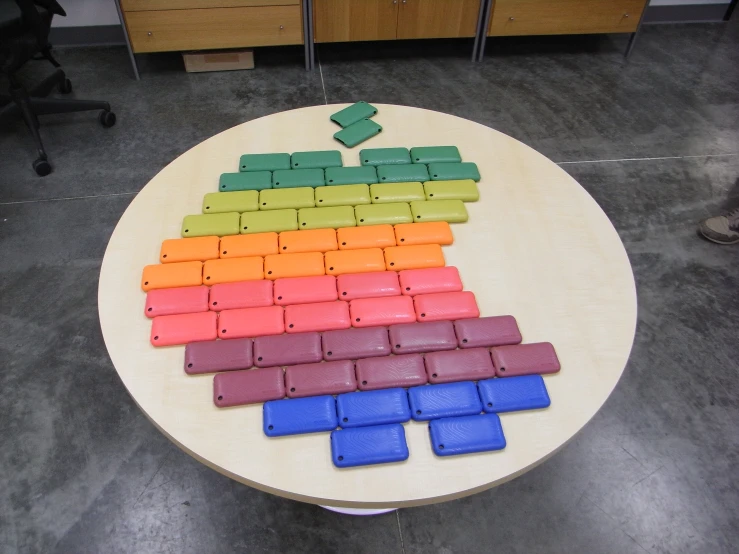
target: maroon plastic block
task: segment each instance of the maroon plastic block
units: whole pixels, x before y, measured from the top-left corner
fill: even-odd
[[[498,316],[462,319],[454,322],[454,327],[459,347],[463,348],[488,347],[518,344],[523,340],[515,318],[509,315],[505,316]]]
[[[490,350],[497,377],[502,377],[533,374],[548,374],[560,371],[560,364],[553,345],[547,342],[494,347]]]
[[[290,365],[317,362],[322,360],[321,339],[319,332],[306,332],[271,336],[257,337],[254,341],[253,349],[254,363],[257,367],[267,367],[277,365]]]
[[[490,353],[486,348],[473,348],[475,349],[457,350],[430,353],[425,356],[425,365],[430,384],[434,384],[461,381],[474,381],[495,377],[495,372]]]
[[[185,348],[185,354],[184,369],[187,374],[196,374],[247,369],[253,366],[252,339],[248,338],[241,339],[219,340],[188,343]]]
[[[284,371],[279,367],[270,367],[216,374],[214,380],[214,404],[219,407],[226,407],[264,402],[283,398],[285,394]]]
[[[326,361],[335,360],[353,360],[370,357],[387,356],[392,352],[388,338],[388,329],[384,327],[367,327],[323,332],[322,337],[323,356]]]
[[[356,390],[357,386],[354,368],[354,363],[348,360],[343,360],[290,366],[286,368],[285,375],[286,392],[288,397],[294,398],[351,392]]]
[[[359,390],[370,390],[399,387],[409,387],[426,384],[428,380],[422,355],[417,354],[407,354],[403,355],[361,359],[356,361],[355,368]]]
[[[444,350],[452,350],[457,348],[457,340],[452,322],[448,321],[414,323],[393,325],[389,327],[389,336],[393,354],[423,353]]]

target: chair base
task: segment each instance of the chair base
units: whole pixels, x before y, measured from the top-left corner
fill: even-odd
[[[66,113],[95,110],[101,110],[99,120],[104,127],[111,127],[115,122],[115,116],[112,112],[108,102],[88,100],[49,98],[45,98],[55,87],[62,92],[71,92],[71,82],[67,79],[63,70],[57,68],[54,72],[29,91],[24,88],[11,76],[11,84],[8,95],[0,95],[0,125],[18,117],[23,119],[30,131],[37,147],[38,157],[33,163],[33,167],[37,174],[41,176],[47,175],[52,171],[40,134],[40,123],[38,119],[38,115]]]

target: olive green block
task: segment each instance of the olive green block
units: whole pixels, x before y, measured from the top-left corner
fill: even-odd
[[[273,189],[264,190],[259,193],[259,210],[297,209],[315,206],[314,189],[310,187],[299,187],[301,188]]]
[[[246,234],[270,232],[278,232],[294,230],[298,230],[297,215],[297,210],[293,209],[284,209],[280,210],[275,210],[248,212],[241,214],[240,229],[240,234]]]
[[[445,221],[451,223],[460,223],[468,221],[468,214],[464,203],[460,200],[434,200],[432,201],[419,201],[411,202],[410,207],[414,222],[424,222]]]
[[[219,191],[224,192],[237,191],[254,190],[258,191],[260,190],[272,188],[272,175],[271,171],[255,171],[253,172],[225,173],[220,176],[219,183]]]
[[[354,208],[351,206],[336,206],[332,207],[305,208],[298,211],[298,216],[299,228],[303,230],[329,228],[337,229],[343,227],[351,227],[356,226],[356,222],[354,214]]]
[[[474,202],[479,200],[479,191],[476,183],[470,179],[462,180],[438,181],[428,181],[423,184],[425,195],[427,200],[460,200],[464,202]]]
[[[359,155],[361,164],[365,166],[369,165],[373,166],[411,164],[409,149],[401,147],[394,148],[361,149]]]
[[[370,187],[366,184],[354,184],[348,185],[319,187],[315,188],[315,206],[320,207],[347,206],[353,206],[371,203],[370,192]]]
[[[412,223],[413,219],[410,208],[408,203],[388,203],[386,204],[373,204],[356,206],[354,210],[357,224],[359,226],[386,224]]]
[[[324,170],[315,168],[313,169],[302,169],[282,170],[274,171],[272,175],[273,185],[273,189],[282,188],[313,187],[325,185]]]
[[[222,236],[239,234],[239,223],[240,215],[237,211],[228,213],[189,215],[184,217],[181,232],[182,237],[218,236]]]
[[[325,169],[325,181],[327,186],[358,184],[372,184],[378,182],[376,170],[374,166],[356,166],[352,167],[330,168]]]
[[[409,182],[405,183],[386,183],[374,184],[370,186],[371,202],[377,204],[382,203],[407,202],[422,200],[426,199],[422,183],[418,182]]]
[[[477,165],[472,162],[465,162],[461,163],[433,163],[428,165],[428,170],[430,177],[428,180],[440,181],[456,180],[471,179],[475,181],[480,181],[480,174]]]
[[[239,212],[253,211],[258,209],[259,192],[254,190],[248,191],[218,192],[206,194],[203,199],[202,210],[204,214],[216,213]]]
[[[265,171],[285,170],[290,169],[290,155],[286,153],[270,153],[266,154],[245,154],[240,157],[239,168],[240,172]]]

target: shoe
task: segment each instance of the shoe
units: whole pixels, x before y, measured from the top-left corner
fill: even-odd
[[[718,216],[709,218],[703,221],[699,225],[699,231],[702,236],[711,241],[716,243],[725,245],[739,243],[739,207],[731,212],[724,216]]]

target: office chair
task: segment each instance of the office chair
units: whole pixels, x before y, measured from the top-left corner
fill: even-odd
[[[100,110],[99,121],[106,128],[114,126],[116,118],[108,102],[76,99],[44,98],[55,88],[62,94],[72,92],[72,84],[51,53],[51,46],[48,41],[52,18],[56,15],[65,16],[65,10],[54,0],[0,0],[0,73],[6,75],[10,82],[9,95],[0,95],[0,125],[21,116],[32,134],[38,150],[38,157],[33,163],[33,168],[39,176],[48,175],[52,170],[40,136],[38,115]],[[28,60],[47,60],[57,69],[32,89],[27,90],[16,77],[16,73]]]

